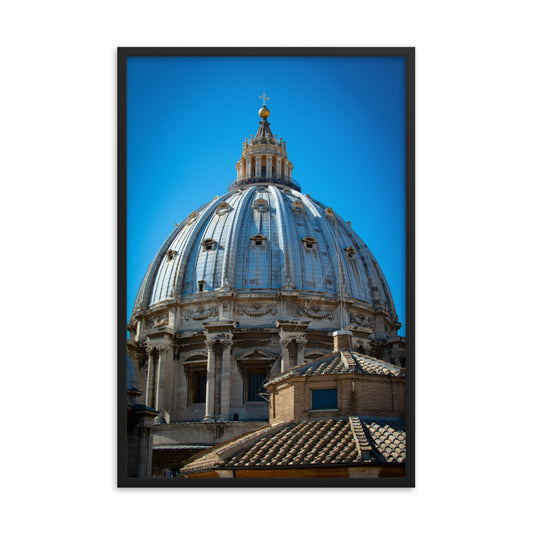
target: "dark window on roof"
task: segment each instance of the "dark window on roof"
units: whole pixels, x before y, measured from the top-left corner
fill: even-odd
[[[201,280],[199,281],[198,282],[198,290],[199,292],[203,292],[205,288],[205,281]]]
[[[337,409],[337,388],[331,388],[329,389],[316,389],[312,390],[312,410],[316,410]]]

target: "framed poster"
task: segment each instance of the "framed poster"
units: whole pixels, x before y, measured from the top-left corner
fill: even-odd
[[[414,487],[414,48],[118,48],[118,486],[327,486]]]

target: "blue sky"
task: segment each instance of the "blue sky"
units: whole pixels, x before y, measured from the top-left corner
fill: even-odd
[[[389,283],[400,321],[405,323],[405,58],[331,58],[309,57],[270,58],[222,57],[185,58],[129,57],[128,61],[127,124],[128,249],[127,310],[130,315],[137,290],[148,267],[160,246],[175,226],[193,210],[226,191],[229,183],[236,177],[235,165],[240,157],[244,138],[256,133],[260,119],[257,113],[263,103],[259,96],[266,91],[272,132],[286,141],[288,156],[294,165],[293,176],[302,186],[302,192],[331,207],[344,219],[352,222],[352,227],[374,253]]]

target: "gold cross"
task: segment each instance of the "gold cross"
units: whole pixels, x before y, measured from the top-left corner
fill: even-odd
[[[263,99],[263,106],[265,106],[265,100],[269,100],[270,98],[266,96],[266,94],[264,91],[262,96],[260,96],[258,97]]]

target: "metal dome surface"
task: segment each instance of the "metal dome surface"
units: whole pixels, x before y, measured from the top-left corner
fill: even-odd
[[[244,186],[216,198],[195,211],[175,228],[160,249],[149,268],[140,288],[134,307],[134,311],[177,299],[190,300],[205,292],[233,291],[238,297],[239,293],[262,292],[296,291],[302,295],[354,299],[372,306],[384,307],[392,318],[397,316],[387,282],[373,254],[347,223],[330,208],[292,188],[260,183]]]

